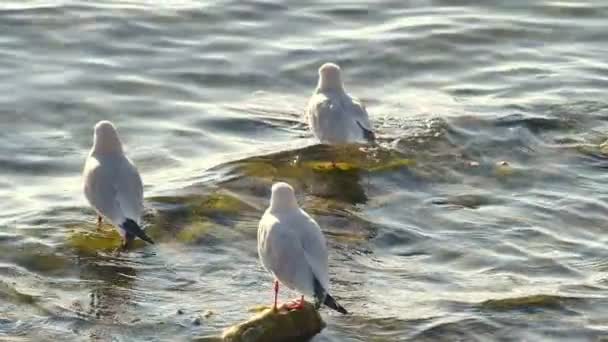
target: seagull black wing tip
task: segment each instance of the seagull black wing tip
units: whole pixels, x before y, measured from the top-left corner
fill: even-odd
[[[358,121],[356,121],[357,125],[360,127],[363,132],[363,135],[364,139],[371,143],[374,143],[376,139],[376,137],[373,131],[366,128]]]
[[[126,232],[135,236],[136,236],[150,244],[155,244],[155,242],[145,233],[134,220],[130,219],[126,219],[124,223],[121,226]]]
[[[336,301],[330,294],[325,291],[320,283],[316,277],[314,279],[315,305],[315,307],[318,309],[322,303],[332,309],[342,314],[348,314],[347,310],[339,304]]]

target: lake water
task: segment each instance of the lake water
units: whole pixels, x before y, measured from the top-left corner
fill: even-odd
[[[329,240],[332,293],[352,314],[345,316],[322,310],[328,326],[314,341],[576,341],[595,341],[608,338],[608,149],[599,147],[608,136],[608,3],[603,0],[553,1],[383,0],[375,1],[215,0],[43,1],[31,0],[0,3],[0,341],[101,341],[202,340],[251,315],[250,308],[272,302],[272,278],[259,266],[255,241],[257,222],[267,204],[270,183],[283,179],[295,185],[301,205],[317,218]],[[82,196],[80,172],[92,140],[92,125],[105,118],[117,124],[130,157],[137,163],[145,183],[146,225],[158,243],[117,254],[111,228],[96,233],[95,216]],[[379,146],[333,149],[316,145],[301,116],[315,84],[317,67],[329,60],[342,65],[347,89],[364,100],[379,137]],[[346,167],[329,171],[321,166],[335,156]],[[281,301],[296,296],[286,291]]]

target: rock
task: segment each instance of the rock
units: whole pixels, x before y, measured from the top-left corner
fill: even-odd
[[[294,310],[290,310],[282,306],[276,311],[269,309],[263,311],[249,320],[231,327],[224,331],[222,338],[224,342],[275,342],[304,341],[309,339],[320,332],[325,326],[321,316],[311,303],[305,302],[302,309]]]
[[[507,177],[513,175],[514,171],[513,167],[506,161],[501,161],[496,164],[495,170],[495,174],[500,177]]]
[[[600,148],[601,153],[606,154],[608,154],[608,140],[599,145],[599,150]]]
[[[517,310],[546,309],[562,309],[564,303],[571,298],[552,295],[536,294],[538,295],[532,295],[520,297],[497,299],[490,299],[480,303],[481,308],[490,309],[498,311]]]

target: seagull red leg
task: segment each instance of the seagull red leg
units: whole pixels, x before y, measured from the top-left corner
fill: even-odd
[[[304,295],[302,295],[299,301],[298,305],[298,309],[303,309],[304,307]]]
[[[97,228],[101,228],[101,227],[103,220],[102,216],[98,215],[97,218]]]
[[[279,284],[278,280],[275,280],[274,283],[274,303],[273,310],[277,311],[277,304],[279,288]]]

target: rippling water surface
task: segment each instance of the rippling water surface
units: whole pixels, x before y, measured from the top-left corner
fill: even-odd
[[[314,341],[597,340],[608,337],[608,204],[608,148],[603,145],[608,127],[608,4],[605,0],[569,1],[427,0],[235,1],[69,1],[5,1],[0,4],[0,252],[0,340],[75,340],[79,341],[190,340],[219,334],[224,327],[250,316],[249,308],[271,302],[271,280],[257,262],[256,229],[273,181],[287,180],[296,187],[301,204],[317,218],[329,239],[332,293],[353,314],[342,316],[323,310],[328,326]],[[96,233],[94,214],[82,197],[80,171],[92,140],[92,125],[102,119],[114,120],[145,181],[146,226],[159,243],[115,255],[111,228]],[[300,116],[316,81],[316,69],[327,60],[342,65],[348,90],[364,99],[381,142],[378,147],[333,149],[316,145]],[[321,166],[336,155],[347,167],[330,171]]]

